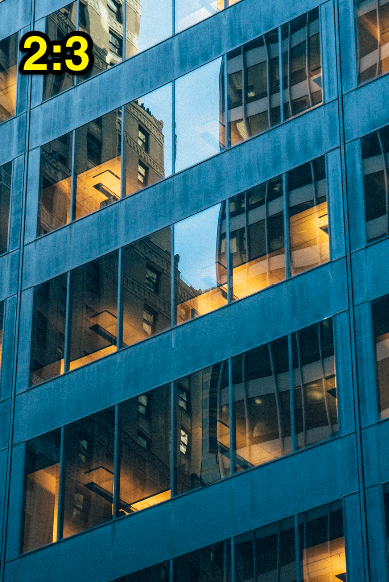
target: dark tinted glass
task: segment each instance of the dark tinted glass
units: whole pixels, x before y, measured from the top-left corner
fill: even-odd
[[[197,551],[175,558],[173,562],[173,582],[230,582],[230,542],[227,540],[223,542],[217,543]]]
[[[128,575],[115,580],[114,582],[169,582],[170,562],[165,562]]]
[[[0,41],[0,68],[1,74],[0,97],[0,123],[15,115],[16,99],[17,71],[18,41],[18,33],[16,33]]]
[[[9,162],[0,167],[0,254],[6,252],[8,247],[9,219],[11,188],[12,162]]]
[[[374,332],[375,344],[376,370],[378,389],[378,405],[380,417],[383,418],[389,416],[389,296],[386,296],[372,304],[373,331]]]

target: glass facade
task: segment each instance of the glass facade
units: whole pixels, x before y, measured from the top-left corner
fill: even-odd
[[[389,71],[389,38],[388,34],[389,20],[389,2],[386,0],[361,0],[363,1],[356,0],[357,27],[358,47],[358,61],[359,83],[367,81]]]
[[[0,41],[0,123],[14,116],[16,109],[17,66],[18,46],[18,34],[16,33]]]
[[[385,296],[372,304],[372,310],[373,330],[375,345],[376,371],[377,386],[378,408],[380,418],[384,418],[389,417],[389,296]]]
[[[0,254],[6,252],[8,248],[9,222],[10,210],[11,192],[12,162],[10,162],[0,166]]]

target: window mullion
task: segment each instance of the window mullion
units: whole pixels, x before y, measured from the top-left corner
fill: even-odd
[[[292,345],[292,337],[289,333],[288,338],[288,357],[289,379],[290,401],[290,419],[291,425],[292,447],[292,452],[295,452],[297,450],[296,443],[295,418],[294,395],[294,379],[293,368]]]
[[[58,502],[57,525],[57,541],[62,539],[63,530],[64,508],[64,498],[65,476],[64,450],[64,438],[65,428],[63,425],[61,428],[60,461],[59,480]]]
[[[67,273],[67,281],[66,290],[67,288],[66,297],[65,320],[65,335],[64,356],[64,360],[63,373],[69,371],[70,353],[70,315],[71,306],[70,295],[71,273],[69,270]]]

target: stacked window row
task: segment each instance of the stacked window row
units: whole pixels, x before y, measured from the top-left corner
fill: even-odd
[[[154,505],[190,490],[209,485],[224,478],[338,435],[337,396],[332,318],[319,323],[199,371],[110,408],[29,441],[26,448],[22,551],[28,551],[119,517]],[[171,466],[171,450],[174,451],[174,467]],[[170,401],[174,401],[172,420]]]
[[[53,230],[90,213],[222,151],[226,147],[232,146],[322,102],[319,13],[316,9],[269,33],[203,66],[167,85],[87,124],[41,147],[40,191],[38,236]],[[282,47],[283,74],[280,80],[280,47]],[[229,123],[224,122],[226,110]]]
[[[313,580],[322,582],[347,581],[342,503],[339,501],[269,525],[233,538],[175,558],[169,562],[165,562],[120,578],[112,582],[166,582],[170,579],[176,582],[231,582],[233,572],[235,582],[309,582]],[[230,551],[233,544],[234,552]]]
[[[171,327],[212,311],[232,301],[246,297],[271,285],[330,260],[326,184],[325,158],[321,157],[184,220],[42,284],[35,288],[34,297],[30,384],[36,384],[137,342]]]

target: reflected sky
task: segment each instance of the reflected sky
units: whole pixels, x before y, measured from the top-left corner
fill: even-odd
[[[182,278],[187,284],[191,285],[195,288],[204,290],[217,286],[216,265],[217,241],[217,230],[221,204],[218,204],[210,208],[178,223],[174,227],[174,253],[180,256],[178,267]]]
[[[143,105],[146,109],[148,108],[151,114],[157,119],[163,121],[164,149],[164,173],[165,177],[170,175],[172,172],[172,84],[170,83],[140,98],[139,103]]]
[[[220,122],[220,93],[219,88],[222,59],[218,58],[210,63],[178,79],[175,86],[176,93],[175,100],[176,130],[177,142],[175,171],[179,171],[218,153],[221,149],[219,142]]]
[[[172,0],[140,0],[141,9],[138,52],[142,51],[155,44],[172,35]],[[132,8],[127,0],[127,14],[131,14]]]
[[[211,16],[217,12],[217,0],[176,0],[175,4],[176,14],[176,33],[195,24]]]

